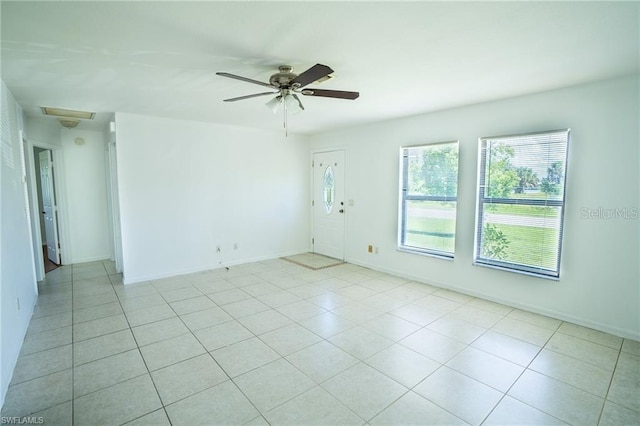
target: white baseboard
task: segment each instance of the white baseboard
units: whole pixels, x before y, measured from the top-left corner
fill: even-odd
[[[275,259],[288,256],[291,256],[308,252],[308,249],[302,249],[293,251],[285,252],[279,254],[259,256],[250,258],[236,259],[232,261],[205,265],[190,268],[168,271],[157,274],[153,274],[130,277],[126,275],[126,270],[123,276],[123,284],[126,285],[178,276],[195,273],[227,267],[256,262]]]
[[[74,258],[68,263],[71,264],[76,264],[92,262],[97,261],[104,261],[109,260],[110,257],[108,253],[103,255],[93,256],[86,257]]]
[[[422,277],[389,268],[384,268],[349,259],[345,261],[350,263],[397,276],[444,289],[452,290],[460,293],[498,303],[519,309],[542,315],[600,331],[624,338],[640,341],[640,331],[617,327],[566,313],[548,309],[542,307],[505,299],[499,298],[479,292],[475,292],[449,285],[445,283],[426,280]]]
[[[454,291],[520,309],[547,316],[629,339],[640,340],[640,332],[628,329],[613,326],[577,316],[528,304],[496,297],[479,292],[475,292],[449,285],[445,283],[426,280],[422,277],[389,268],[384,268],[351,259],[345,259],[346,262],[415,281]],[[250,258],[237,259],[228,263],[209,265],[149,275],[133,277],[124,277],[123,281],[125,285],[189,274],[249,263],[275,259],[309,252],[309,248],[300,250],[282,253],[275,255],[268,255]]]

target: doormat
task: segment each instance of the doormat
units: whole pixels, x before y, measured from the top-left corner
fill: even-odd
[[[340,265],[345,263],[344,261],[326,256],[314,253],[304,253],[296,255],[284,257],[282,259],[307,268],[313,270],[318,270]]]

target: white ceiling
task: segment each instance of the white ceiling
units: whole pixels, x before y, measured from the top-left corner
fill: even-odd
[[[321,88],[360,91],[361,97],[355,101],[304,97],[305,112],[290,118],[290,131],[310,134],[326,130],[536,92],[639,72],[639,2],[414,2],[122,2],[1,2],[2,78],[29,116],[41,116],[39,105],[95,111],[103,118],[115,111],[179,118],[277,130],[282,126],[281,116],[274,116],[264,105],[270,96],[223,104],[222,99],[266,91],[264,87],[216,76],[214,72],[223,71],[265,81],[283,64],[293,65],[298,73],[319,62],[333,67],[336,78],[322,84]]]

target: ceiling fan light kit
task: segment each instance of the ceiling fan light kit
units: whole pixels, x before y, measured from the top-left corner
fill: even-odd
[[[64,119],[60,118],[59,121],[62,126],[66,128],[71,129],[77,127],[80,122],[80,120],[72,119]]]
[[[231,102],[269,95],[277,95],[265,104],[275,115],[282,104],[283,108],[285,134],[288,134],[287,113],[299,113],[305,109],[298,95],[354,100],[359,97],[359,92],[313,89],[303,89],[311,83],[324,81],[333,77],[329,74],[334,72],[330,67],[320,64],[316,64],[299,75],[294,73],[292,66],[284,65],[279,67],[279,72],[271,76],[268,83],[224,72],[216,72],[217,75],[259,85],[270,88],[275,91],[264,92],[227,99],[223,102]]]

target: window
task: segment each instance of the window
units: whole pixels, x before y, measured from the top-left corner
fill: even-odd
[[[335,188],[334,177],[332,169],[329,165],[325,171],[323,178],[323,202],[325,209],[326,213],[329,214],[332,212],[333,203]]]
[[[559,278],[563,215],[565,200],[565,180],[569,135],[569,129],[526,135],[480,138],[480,158],[475,250],[475,263],[552,278]]]
[[[458,165],[458,141],[445,143],[401,148],[401,181],[399,233],[398,244],[400,250],[430,254],[444,257],[453,258],[455,242]]]

